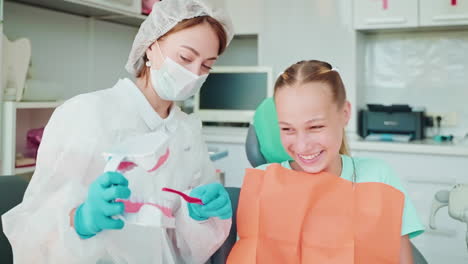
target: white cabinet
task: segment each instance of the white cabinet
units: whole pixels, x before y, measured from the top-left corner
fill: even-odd
[[[234,25],[235,35],[256,35],[260,33],[263,27],[263,19],[264,15],[263,0],[226,0],[226,7],[232,19]]]
[[[137,27],[139,27],[142,22],[147,16],[142,14],[142,4],[141,0],[49,0],[45,1],[29,0],[10,0],[7,2],[17,2],[24,5],[28,5],[61,12],[68,14],[77,15],[115,23]]]
[[[431,26],[454,25],[468,25],[468,1],[464,0],[420,0],[420,26]]]
[[[74,2],[78,3],[83,2],[88,5],[94,5],[97,7],[101,7],[109,9],[115,9],[123,11],[126,11],[137,14],[141,14],[142,8],[142,0],[65,0],[67,1]]]
[[[63,102],[3,102],[3,112],[1,129],[2,139],[2,150],[1,154],[2,160],[0,175],[10,175],[28,173],[33,172],[35,168],[34,166],[19,168],[15,166],[17,154],[25,150],[26,142],[26,135],[28,130],[32,128],[39,128],[45,126],[55,108]]]
[[[422,222],[426,227],[425,233],[413,239],[413,242],[426,258],[429,263],[468,263],[468,253],[466,248],[465,237],[467,229],[466,225],[451,218],[448,214],[447,208],[440,209],[436,217],[436,223],[437,229],[433,230],[429,228],[429,219],[432,201],[436,192],[443,189],[450,190],[456,183],[468,183],[468,171],[464,169],[468,163],[468,156],[458,156],[426,154],[394,153],[382,151],[353,151],[353,155],[361,157],[372,157],[382,159],[389,163],[402,181],[408,195],[412,201]]]
[[[418,27],[418,0],[354,0],[354,25],[355,29],[374,29],[395,28]],[[437,0],[442,1],[444,0]]]

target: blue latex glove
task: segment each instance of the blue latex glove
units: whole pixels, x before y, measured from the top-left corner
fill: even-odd
[[[188,208],[190,217],[195,220],[200,221],[206,220],[211,217],[218,217],[221,219],[228,219],[232,217],[232,212],[231,201],[229,195],[226,190],[221,184],[217,183],[213,183],[211,184],[203,185],[195,188],[191,191],[190,196],[199,198],[203,201],[204,205],[188,203]]]
[[[121,173],[115,172],[106,172],[102,174],[90,185],[87,198],[85,202],[79,206],[75,213],[74,221],[75,229],[78,234],[82,238],[88,238],[93,236],[104,229],[122,229],[124,225],[123,221],[119,219],[113,219],[112,216],[122,214],[124,211],[124,204],[121,202],[114,202],[116,198],[127,199],[131,193],[128,187],[128,181]]]

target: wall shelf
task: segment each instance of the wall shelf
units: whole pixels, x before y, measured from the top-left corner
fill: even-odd
[[[48,102],[5,102],[5,105],[13,104],[9,107],[13,107],[17,109],[36,109],[51,108],[55,108],[62,104],[64,102],[62,101],[52,101]]]
[[[5,1],[20,3],[41,8],[87,17],[92,17],[101,20],[130,26],[139,27],[140,25],[147,16],[140,14],[115,8],[105,7],[95,3],[78,0],[7,0]]]
[[[16,168],[15,171],[15,175],[17,175],[29,173],[33,173],[35,169],[35,166],[27,166],[29,167]]]
[[[20,110],[54,109],[63,103],[63,101],[41,102],[17,102],[5,101],[3,103],[2,132],[3,142],[1,155],[2,163],[0,175],[14,175],[34,172],[35,167],[34,166],[19,168],[15,168],[16,156],[17,119],[17,111]]]

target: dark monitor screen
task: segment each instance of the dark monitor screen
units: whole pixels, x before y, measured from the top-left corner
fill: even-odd
[[[200,90],[199,109],[202,110],[212,109],[217,110],[255,110],[260,103],[268,96],[268,79],[269,77],[267,72],[233,72],[229,73],[212,73],[210,74]]]

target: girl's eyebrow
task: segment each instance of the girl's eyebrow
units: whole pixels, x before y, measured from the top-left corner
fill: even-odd
[[[316,117],[318,118],[314,118],[307,121],[306,123],[311,123],[319,121],[323,121],[326,119],[322,117]]]
[[[316,117],[318,118],[314,118],[307,121],[304,123],[311,123],[320,121],[324,121],[326,119],[322,117]],[[282,125],[290,125],[290,124],[284,121],[279,121],[279,124]]]

